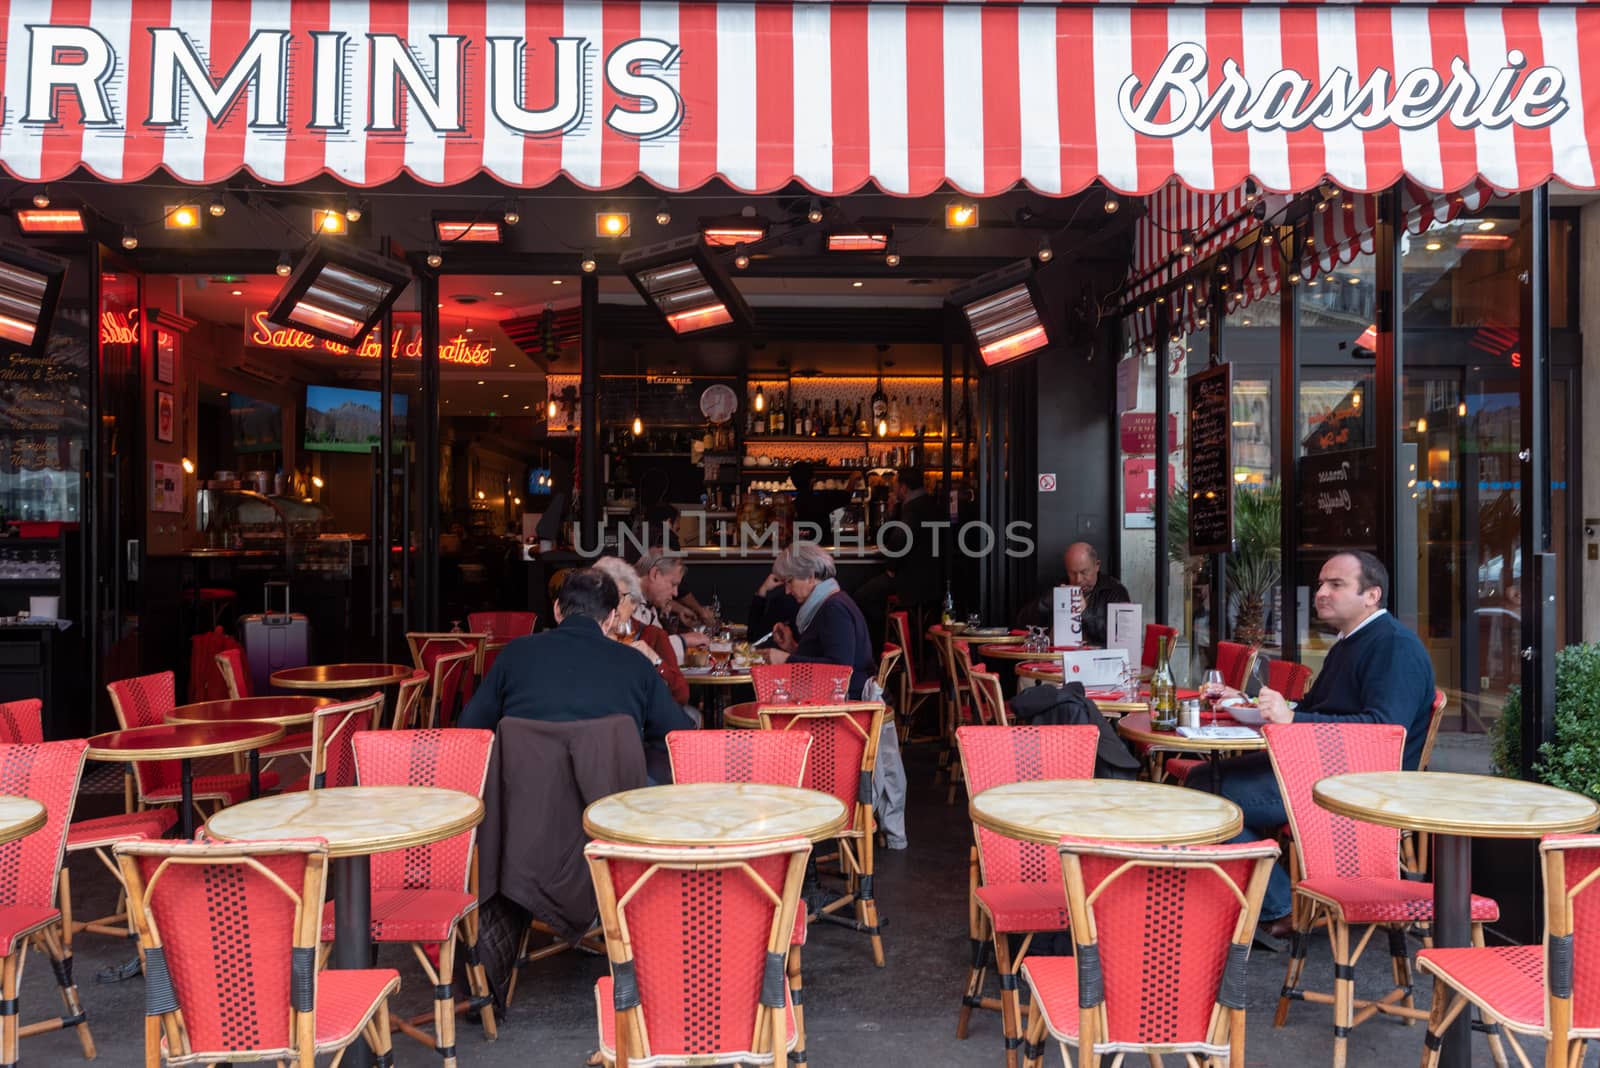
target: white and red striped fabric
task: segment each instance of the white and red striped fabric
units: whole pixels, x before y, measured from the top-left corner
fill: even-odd
[[[132,181],[164,169],[186,183],[214,183],[243,170],[274,184],[329,174],[353,186],[375,186],[405,172],[442,186],[485,172],[514,187],[538,187],[563,174],[586,188],[615,188],[640,177],[666,190],[691,190],[716,177],[743,191],[771,191],[797,181],[819,192],[848,193],[871,183],[892,194],[927,195],[948,184],[970,194],[995,194],[1022,183],[1045,195],[1069,195],[1099,180],[1118,192],[1145,196],[1175,178],[1190,190],[1227,194],[1253,175],[1264,191],[1304,191],[1326,177],[1351,192],[1379,191],[1406,175],[1426,190],[1459,190],[1478,178],[1509,191],[1557,179],[1577,188],[1596,187],[1600,108],[1600,7],[1555,5],[1133,4],[681,3],[623,0],[0,0],[1,167],[22,181],[50,181],[81,165],[107,180]],[[1462,96],[1454,63],[1484,92],[1507,69],[1511,91],[1471,123],[1477,92]],[[1298,128],[1285,129],[1278,90],[1303,105]],[[269,71],[236,94],[241,72]],[[1237,99],[1209,113],[1231,85]],[[1375,104],[1359,95],[1375,76]]]

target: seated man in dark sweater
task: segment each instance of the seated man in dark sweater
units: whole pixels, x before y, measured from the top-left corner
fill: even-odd
[[[1320,620],[1337,628],[1339,636],[1306,697],[1291,709],[1281,694],[1264,687],[1257,699],[1264,720],[1275,723],[1318,722],[1399,724],[1407,730],[1402,766],[1408,771],[1417,769],[1429,724],[1436,686],[1431,661],[1419,638],[1383,609],[1390,581],[1384,564],[1366,552],[1343,552],[1329,559],[1321,570],[1314,601]],[[1272,837],[1287,820],[1284,804],[1266,754],[1256,754],[1228,762],[1222,771],[1221,793],[1243,809],[1245,831],[1235,840],[1248,841]],[[1262,904],[1261,920],[1275,937],[1286,937],[1290,928],[1291,890],[1286,872],[1275,866]]]
[[[694,723],[670,695],[668,688],[649,661],[629,646],[608,637],[619,605],[619,591],[610,577],[588,568],[570,572],[553,611],[559,626],[551,630],[514,640],[500,652],[487,676],[456,725],[493,730],[504,716],[550,721],[572,721],[626,714],[638,722],[652,779],[670,782],[664,739],[669,731],[694,728]]]

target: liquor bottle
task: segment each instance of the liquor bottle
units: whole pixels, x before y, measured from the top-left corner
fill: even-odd
[[[769,422],[769,428],[772,435],[780,435],[784,434],[783,423],[783,417],[784,411],[781,393],[780,393],[775,404],[773,405]]]
[[[830,436],[839,436],[843,430],[842,418],[839,401],[836,398],[833,403],[833,416],[829,426],[829,432]]]
[[[950,582],[947,581],[941,614],[941,625],[948,629],[955,620],[955,606]]]
[[[867,420],[862,405],[858,402],[855,409],[855,435],[864,437],[869,435]]]
[[[811,419],[808,424],[808,436],[813,437],[819,436],[824,433],[823,420],[823,414],[819,400],[813,400]]]
[[[891,395],[889,403],[888,427],[890,436],[897,436],[901,433],[902,427],[898,402],[895,397]]]
[[[1163,635],[1159,640],[1158,651],[1158,662],[1151,679],[1151,724],[1154,729],[1168,731],[1176,729],[1178,721],[1178,706],[1176,685],[1170,662],[1173,639]]]
[[[754,412],[753,423],[753,435],[760,436],[767,434],[767,414],[764,407]]]

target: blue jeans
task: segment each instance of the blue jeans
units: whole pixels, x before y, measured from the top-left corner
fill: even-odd
[[[1243,815],[1243,831],[1230,841],[1247,842],[1275,838],[1279,828],[1288,822],[1285,806],[1268,758],[1263,754],[1253,754],[1223,762],[1219,781],[1221,795],[1240,807]],[[1287,872],[1282,865],[1273,866],[1259,915],[1262,921],[1271,921],[1291,913],[1292,891]],[[1209,775],[1197,768],[1197,773],[1190,776],[1188,782],[1198,788],[1209,782]]]

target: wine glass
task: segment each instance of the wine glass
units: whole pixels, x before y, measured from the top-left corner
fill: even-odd
[[[1207,722],[1214,722],[1218,714],[1218,707],[1225,684],[1222,672],[1213,667],[1206,672],[1202,689],[1202,695],[1205,701],[1204,712]]]
[[[831,681],[832,693],[832,702],[836,704],[844,703],[848,698],[848,677],[836,677]]]
[[[773,693],[774,703],[779,704],[790,704],[793,700],[792,696],[789,691],[786,680],[780,677],[774,680]]]

